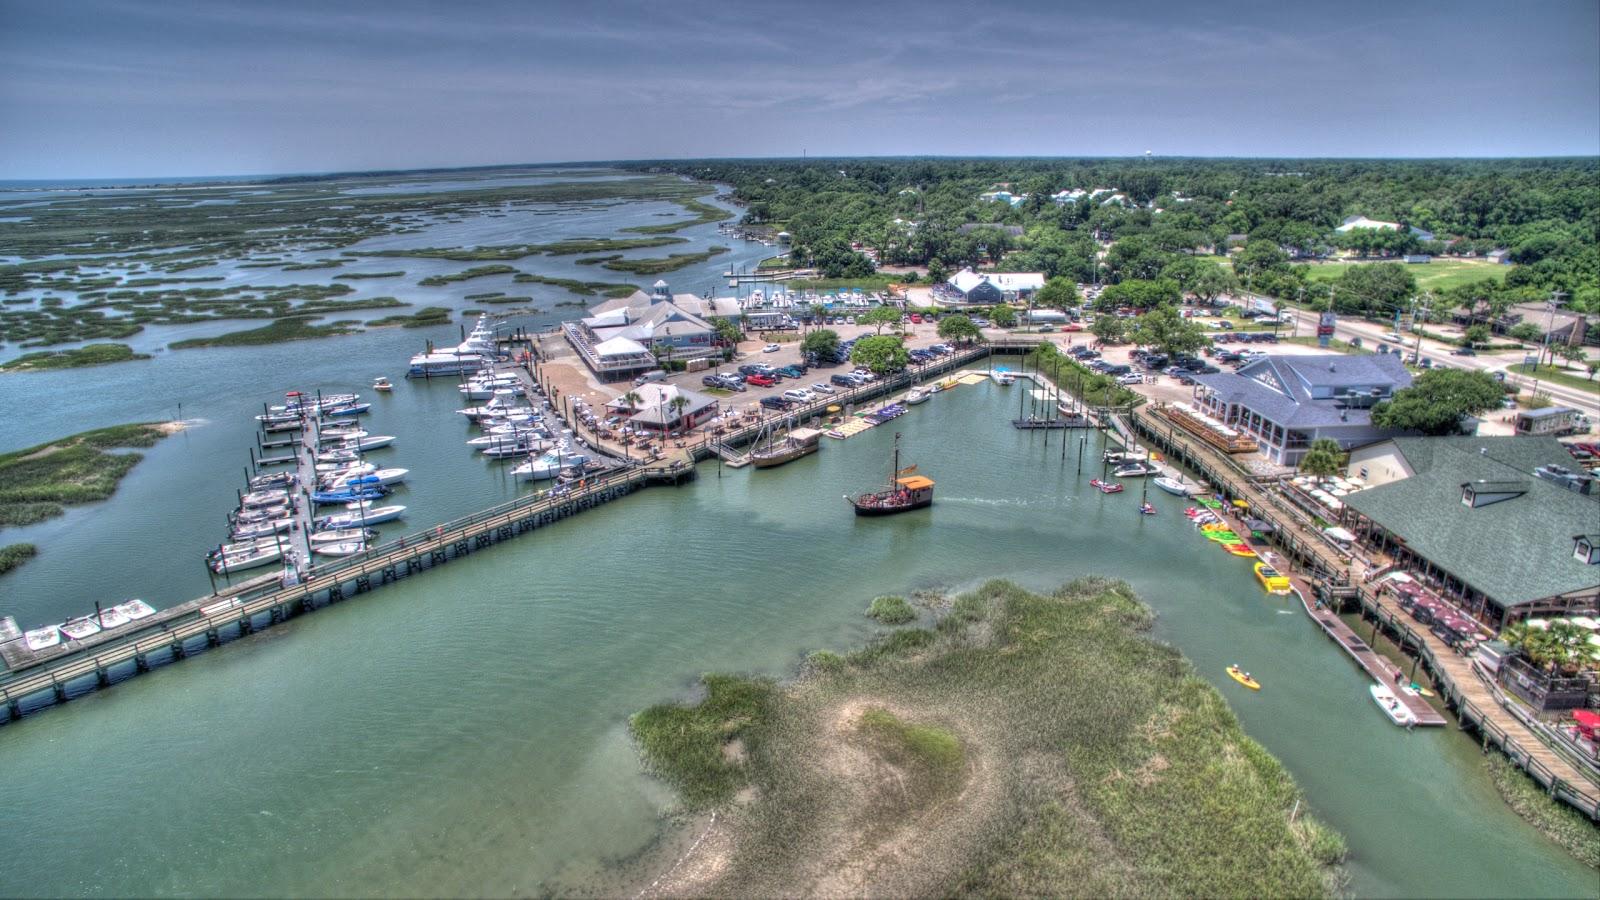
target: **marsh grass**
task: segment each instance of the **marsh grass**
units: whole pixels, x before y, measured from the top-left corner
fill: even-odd
[[[444,307],[430,306],[421,308],[416,313],[394,315],[368,321],[366,325],[370,327],[380,327],[397,325],[407,328],[414,328],[448,324],[451,320],[451,311]]]
[[[143,457],[135,453],[107,453],[109,449],[150,447],[166,435],[164,430],[154,424],[132,424],[95,430],[0,455],[0,527],[29,525],[62,514],[64,505],[94,502],[110,497],[119,482]]]
[[[693,214],[694,218],[673,222],[623,228],[625,232],[645,234],[666,234],[697,225],[726,220],[733,217],[733,213],[695,199],[683,199],[675,201],[687,212]]]
[[[312,325],[309,317],[292,317],[277,320],[268,325],[253,329],[225,333],[217,336],[180,340],[169,345],[173,350],[213,347],[252,346],[337,336],[355,333],[359,330],[353,322],[336,322],[326,325]]]
[[[37,555],[37,547],[30,543],[16,543],[0,547],[0,576],[20,566],[28,560]]]
[[[1517,814],[1584,864],[1600,870],[1600,827],[1569,806],[1551,798],[1526,774],[1515,767],[1502,753],[1492,752],[1485,757],[1484,764],[1498,791]]]
[[[419,286],[441,286],[453,283],[484,277],[507,274],[518,274],[518,269],[508,265],[488,265],[469,268],[458,272],[425,277],[418,282]]]
[[[866,614],[880,623],[888,625],[901,625],[916,620],[916,612],[903,597],[888,595],[875,598],[871,603]]]
[[[697,706],[657,706],[633,718],[633,731],[649,767],[673,784],[691,809],[723,803],[747,782],[755,793],[727,809],[731,848],[714,880],[689,886],[696,893],[733,896],[803,894],[841,868],[866,873],[854,889],[886,895],[1323,896],[1336,892],[1343,839],[1309,816],[1297,787],[1282,766],[1243,732],[1224,699],[1172,648],[1146,636],[1155,618],[1123,582],[1088,577],[1043,595],[997,580],[955,599],[934,629],[900,629],[851,654],[813,653],[797,680],[780,688],[765,680],[708,675],[708,698]],[[917,793],[885,781],[908,772],[930,773],[926,785],[952,785],[932,801],[908,808],[859,799]],[[840,769],[841,742],[864,739],[889,765]],[[879,844],[893,848],[937,847],[914,865],[901,863],[902,848],[880,853]],[[735,735],[747,752],[747,763],[729,763],[724,747]],[[840,710],[862,709],[852,730],[838,732]]]
[[[0,364],[0,371],[12,372],[33,371],[85,367],[127,361],[151,359],[149,355],[136,353],[127,345],[116,343],[98,343],[61,351],[42,351],[28,354]]]
[[[654,275],[673,271],[708,260],[714,256],[728,252],[730,248],[721,246],[712,246],[703,252],[675,254],[662,258],[624,259],[612,259],[601,264],[604,268],[640,275]]]

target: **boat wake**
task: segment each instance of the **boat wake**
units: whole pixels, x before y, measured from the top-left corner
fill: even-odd
[[[1027,508],[1025,507],[1053,507],[1061,505],[1058,498],[977,498],[954,497],[939,499],[940,504],[958,504],[978,506]]]

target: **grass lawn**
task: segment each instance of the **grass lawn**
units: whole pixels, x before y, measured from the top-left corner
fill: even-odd
[[[1511,371],[1545,382],[1552,382],[1557,384],[1592,393],[1600,392],[1600,381],[1592,380],[1587,377],[1586,370],[1552,368],[1548,365],[1541,365],[1536,369],[1526,364],[1521,363],[1506,367]]]
[[[1330,340],[1328,349],[1341,353],[1350,354],[1370,354],[1375,351],[1364,348],[1358,348],[1345,341],[1334,338]],[[1317,337],[1313,336],[1281,337],[1280,342],[1314,347],[1319,346]]]
[[[1431,263],[1407,265],[1407,269],[1413,274],[1419,289],[1429,289],[1440,290],[1478,281],[1488,277],[1502,282],[1511,267],[1495,264],[1480,260],[1446,259],[1435,258]],[[1314,281],[1333,281],[1353,266],[1377,264],[1373,263],[1330,262],[1297,264],[1308,266],[1308,277]]]

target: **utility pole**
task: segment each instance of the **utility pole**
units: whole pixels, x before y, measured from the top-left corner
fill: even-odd
[[[1540,355],[1549,354],[1549,365],[1553,366],[1553,352],[1550,345],[1551,334],[1553,330],[1553,316],[1561,298],[1568,295],[1560,290],[1552,290],[1550,299],[1547,303],[1548,316],[1547,321],[1547,328],[1543,342],[1544,348]],[[1537,369],[1538,362],[1536,359],[1535,368]]]

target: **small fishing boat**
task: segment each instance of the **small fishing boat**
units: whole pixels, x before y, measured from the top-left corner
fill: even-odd
[[[1229,676],[1239,683],[1252,690],[1259,690],[1261,686],[1259,682],[1252,677],[1249,673],[1242,670],[1237,664],[1228,666],[1226,670]]]
[[[1155,515],[1157,511],[1155,507],[1147,501],[1141,504],[1138,511],[1142,515]]]
[[[1400,701],[1398,697],[1385,685],[1375,683],[1369,687],[1369,691],[1374,701],[1390,720],[1394,724],[1409,728],[1417,723],[1417,716]]]
[[[258,522],[235,524],[231,531],[231,536],[236,540],[240,540],[267,537],[276,533],[289,531],[293,523],[293,518],[281,518]]]
[[[1005,366],[991,368],[990,377],[996,383],[1002,385],[1010,385],[1014,383],[1016,378]]]
[[[371,403],[351,403],[342,405],[330,407],[324,406],[318,414],[323,417],[347,417],[363,415],[370,411]]]
[[[368,487],[314,492],[311,496],[313,503],[320,505],[331,505],[380,499],[388,494],[388,490],[380,486],[375,485]]]
[[[373,381],[373,389],[382,392],[388,392],[393,390],[393,385],[386,377],[380,376]]]
[[[208,560],[209,567],[218,574],[225,574],[272,564],[281,559],[283,554],[282,546],[272,545],[260,545],[254,549],[241,554],[225,554]]]
[[[524,481],[533,481],[555,478],[565,466],[587,464],[588,456],[566,452],[548,451],[539,457],[520,464],[511,470],[512,474]]]
[[[1108,494],[1122,492],[1125,488],[1123,484],[1111,482],[1106,482],[1099,479],[1090,479],[1090,485],[1103,493]]]
[[[155,614],[156,610],[142,599],[135,598],[127,600],[113,607],[130,620],[136,621]]]
[[[917,467],[913,465],[903,469],[899,468],[899,449],[900,435],[896,432],[890,478],[887,490],[863,493],[853,498],[846,495],[845,499],[853,505],[856,516],[884,516],[927,507],[932,504],[935,483],[927,477],[915,474]]]
[[[61,633],[72,640],[82,640],[100,632],[102,628],[91,617],[76,617],[70,618],[59,626]]]
[[[313,554],[331,557],[346,557],[365,552],[368,548],[367,542],[361,540],[354,541],[322,543],[314,544],[311,548]]]
[[[1120,478],[1137,478],[1159,473],[1159,469],[1144,462],[1134,461],[1117,466],[1113,471],[1112,476]]]
[[[113,629],[129,623],[131,619],[120,611],[116,606],[99,609],[93,618],[104,629]]]
[[[380,507],[362,508],[321,518],[315,521],[314,526],[319,530],[332,530],[358,528],[382,523],[400,518],[406,509],[402,504]]]
[[[1178,479],[1163,476],[1153,479],[1152,483],[1158,488],[1170,494],[1177,496],[1191,496],[1192,488]]]
[[[362,453],[390,446],[397,439],[393,436],[381,435],[368,435],[355,439],[351,439],[338,446],[335,450]]]
[[[345,474],[335,477],[329,486],[334,489],[357,489],[375,487],[386,487],[403,482],[410,471],[404,468],[393,467],[381,469],[370,469],[365,472]]]
[[[1276,595],[1288,595],[1292,589],[1292,585],[1289,579],[1264,562],[1254,563],[1253,569],[1258,579],[1268,593]]]
[[[52,625],[26,631],[24,637],[29,649],[36,652],[48,649],[59,645],[63,636],[58,626]]]
[[[909,405],[916,405],[927,401],[931,395],[930,392],[919,387],[914,387],[904,396],[904,402]]]

